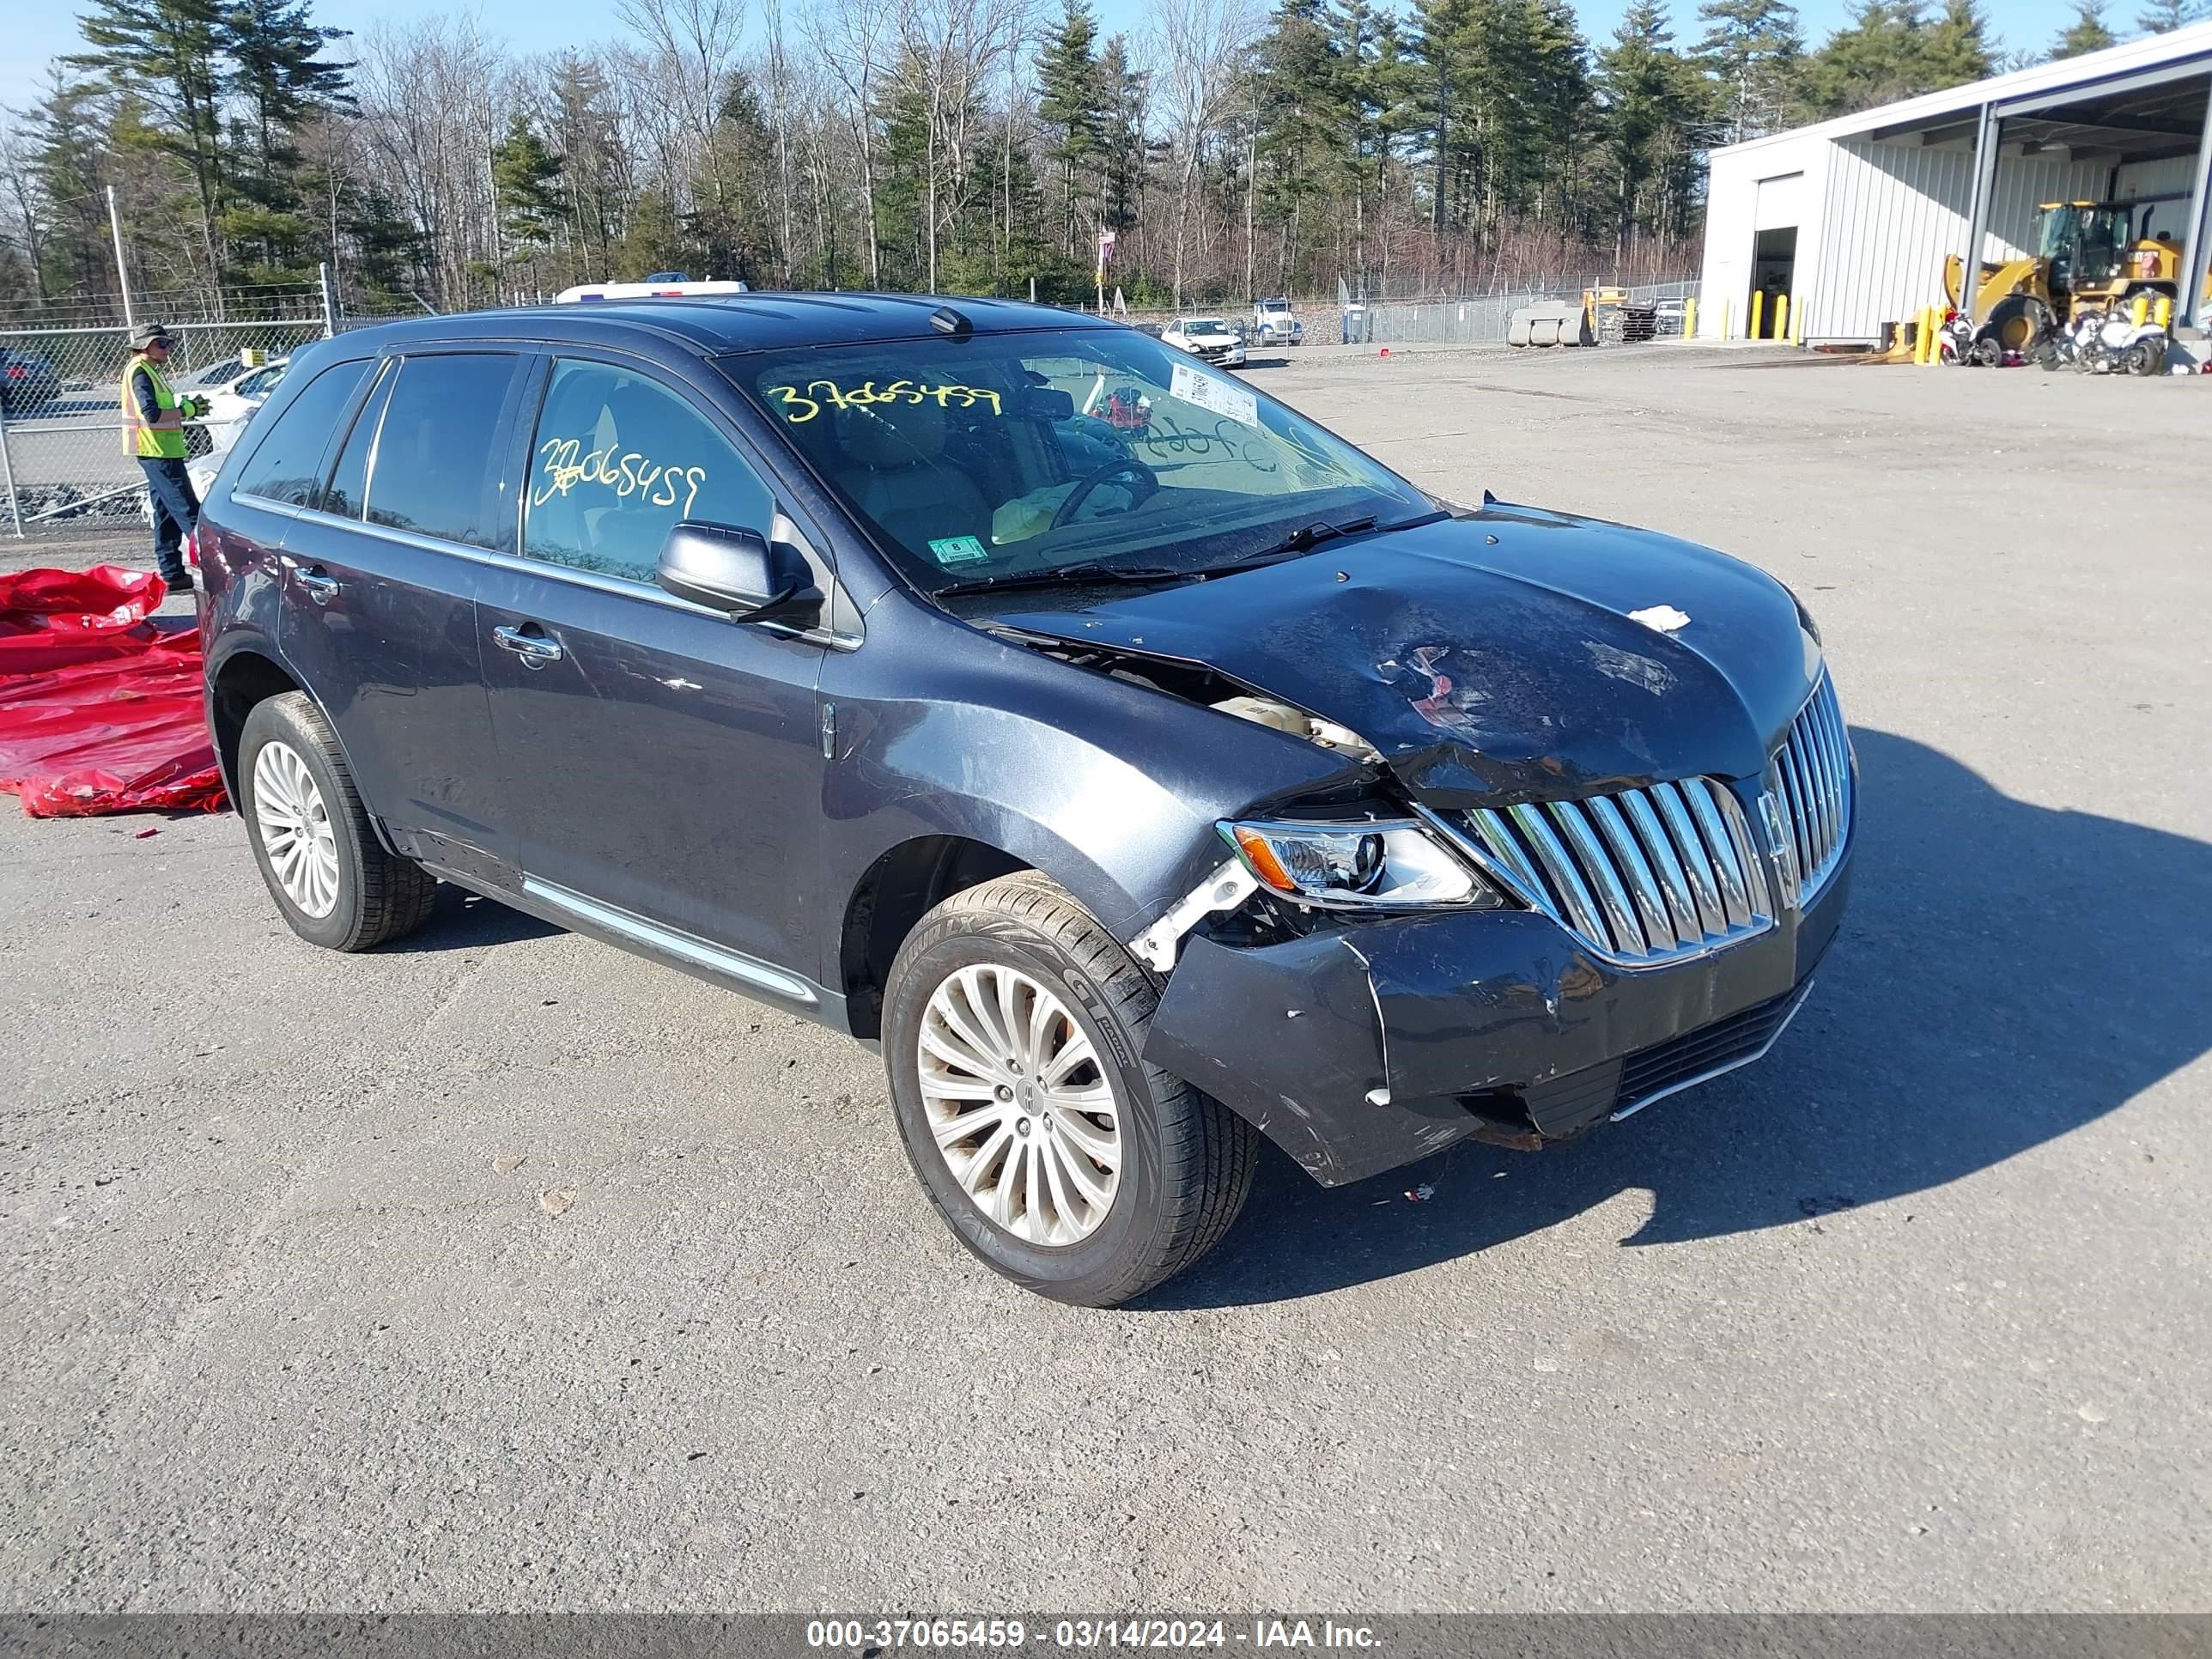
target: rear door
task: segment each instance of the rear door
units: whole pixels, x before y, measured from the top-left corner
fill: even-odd
[[[518,486],[501,466],[527,356],[484,349],[429,351],[388,360],[351,423],[316,507],[296,519],[285,541],[280,650],[329,713],[371,811],[384,820],[404,852],[497,884],[512,885],[512,850],[497,816],[499,790],[474,608],[485,554],[512,551]]]
[[[823,769],[815,689],[824,645],[775,628],[747,626],[665,593],[653,581],[658,552],[670,526],[686,518],[776,533],[776,496],[721,417],[679,381],[628,359],[572,354],[546,363],[527,447],[520,562],[485,572],[478,623],[507,794],[501,817],[516,833],[526,890],[580,919],[800,1003],[814,1000],[813,904]]]

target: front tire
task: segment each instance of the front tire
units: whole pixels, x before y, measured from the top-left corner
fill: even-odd
[[[251,709],[242,731],[237,763],[240,811],[265,883],[294,933],[312,943],[345,952],[365,951],[416,931],[428,919],[437,881],[417,865],[387,850],[378,837],[325,717],[305,693],[293,692],[266,699]]]
[[[1158,1000],[1153,981],[1094,918],[1048,877],[1025,871],[956,894],[926,915],[899,950],[884,1001],[884,1051],[901,1139],[924,1189],[961,1243],[993,1270],[1050,1298],[1092,1308],[1119,1305],[1188,1267],[1218,1242],[1245,1203],[1257,1158],[1257,1133],[1227,1108],[1141,1059],[1144,1038]]]

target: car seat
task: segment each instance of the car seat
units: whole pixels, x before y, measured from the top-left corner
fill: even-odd
[[[947,412],[932,401],[898,405],[884,417],[864,407],[838,410],[838,433],[843,459],[839,480],[863,512],[902,546],[919,550],[935,539],[966,534],[988,540],[990,532],[990,506],[970,475],[946,455]]]

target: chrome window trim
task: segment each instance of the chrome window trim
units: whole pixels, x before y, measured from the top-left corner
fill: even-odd
[[[491,549],[448,541],[331,514],[317,508],[277,507],[290,516],[322,521],[345,530],[423,550],[462,557],[486,566],[544,577],[717,620],[727,625],[750,627],[842,652],[858,650],[864,641],[860,636],[837,633],[824,628],[799,629],[783,623],[736,623],[725,613],[670,594],[658,586]],[[297,550],[286,550],[296,558]]]

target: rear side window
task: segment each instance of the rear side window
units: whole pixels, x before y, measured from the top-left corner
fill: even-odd
[[[493,443],[504,402],[520,360],[509,355],[465,354],[410,357],[401,362],[374,440],[374,470],[367,488],[367,521],[429,537],[496,549],[509,545],[507,514],[501,509]]]
[[[320,481],[320,466],[335,428],[372,363],[365,360],[336,364],[315,377],[276,416],[274,423],[241,469],[234,490],[256,497],[295,505],[312,503]]]
[[[667,531],[685,519],[768,532],[773,518],[773,497],[757,473],[689,400],[652,380],[609,364],[560,359],[545,392],[531,455],[523,551],[528,557],[652,584]]]

